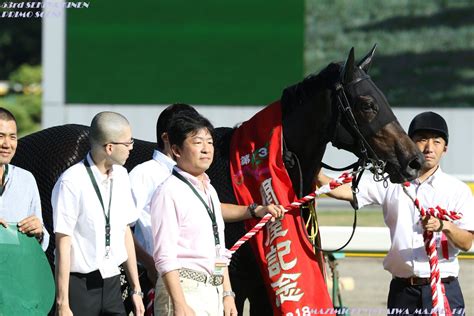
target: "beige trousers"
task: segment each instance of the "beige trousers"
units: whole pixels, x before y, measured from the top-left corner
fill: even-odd
[[[224,314],[223,310],[222,285],[216,286],[184,278],[180,278],[181,287],[182,287],[187,304],[193,309],[197,316],[221,316]],[[173,304],[161,277],[157,281],[155,292],[154,309],[154,316],[173,316]]]

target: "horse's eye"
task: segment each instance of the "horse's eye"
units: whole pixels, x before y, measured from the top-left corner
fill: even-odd
[[[378,107],[377,105],[371,97],[362,97],[362,98],[358,100],[357,105],[361,112],[371,113],[378,112]]]

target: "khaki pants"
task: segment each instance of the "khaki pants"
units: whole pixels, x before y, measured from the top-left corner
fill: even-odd
[[[197,316],[221,316],[224,314],[223,310],[222,285],[216,286],[180,277],[180,283],[184,293],[185,299],[188,305],[193,309]],[[163,282],[163,278],[159,277],[156,285],[154,307],[154,316],[173,316],[173,306],[171,299]]]

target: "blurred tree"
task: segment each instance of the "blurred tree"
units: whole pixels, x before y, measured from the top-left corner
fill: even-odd
[[[41,19],[0,18],[0,76],[0,80],[6,80],[11,72],[18,68],[21,65],[27,63],[27,64],[36,65],[41,63]],[[0,9],[0,14],[6,10],[4,9]]]

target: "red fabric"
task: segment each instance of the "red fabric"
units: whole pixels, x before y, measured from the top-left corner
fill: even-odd
[[[332,303],[322,274],[305,231],[299,212],[288,212],[282,221],[270,222],[250,241],[255,252],[259,259],[260,268],[270,296],[274,311],[274,315],[284,315],[291,313],[298,315],[322,310],[331,315]],[[234,191],[239,204],[247,205],[251,203],[267,204],[272,203],[284,205],[288,205],[297,199],[292,187],[291,181],[283,163],[282,154],[282,139],[281,106],[279,100],[256,114],[252,119],[244,123],[235,131],[231,143],[231,150],[230,167]],[[259,221],[253,219],[245,221],[248,231]]]

